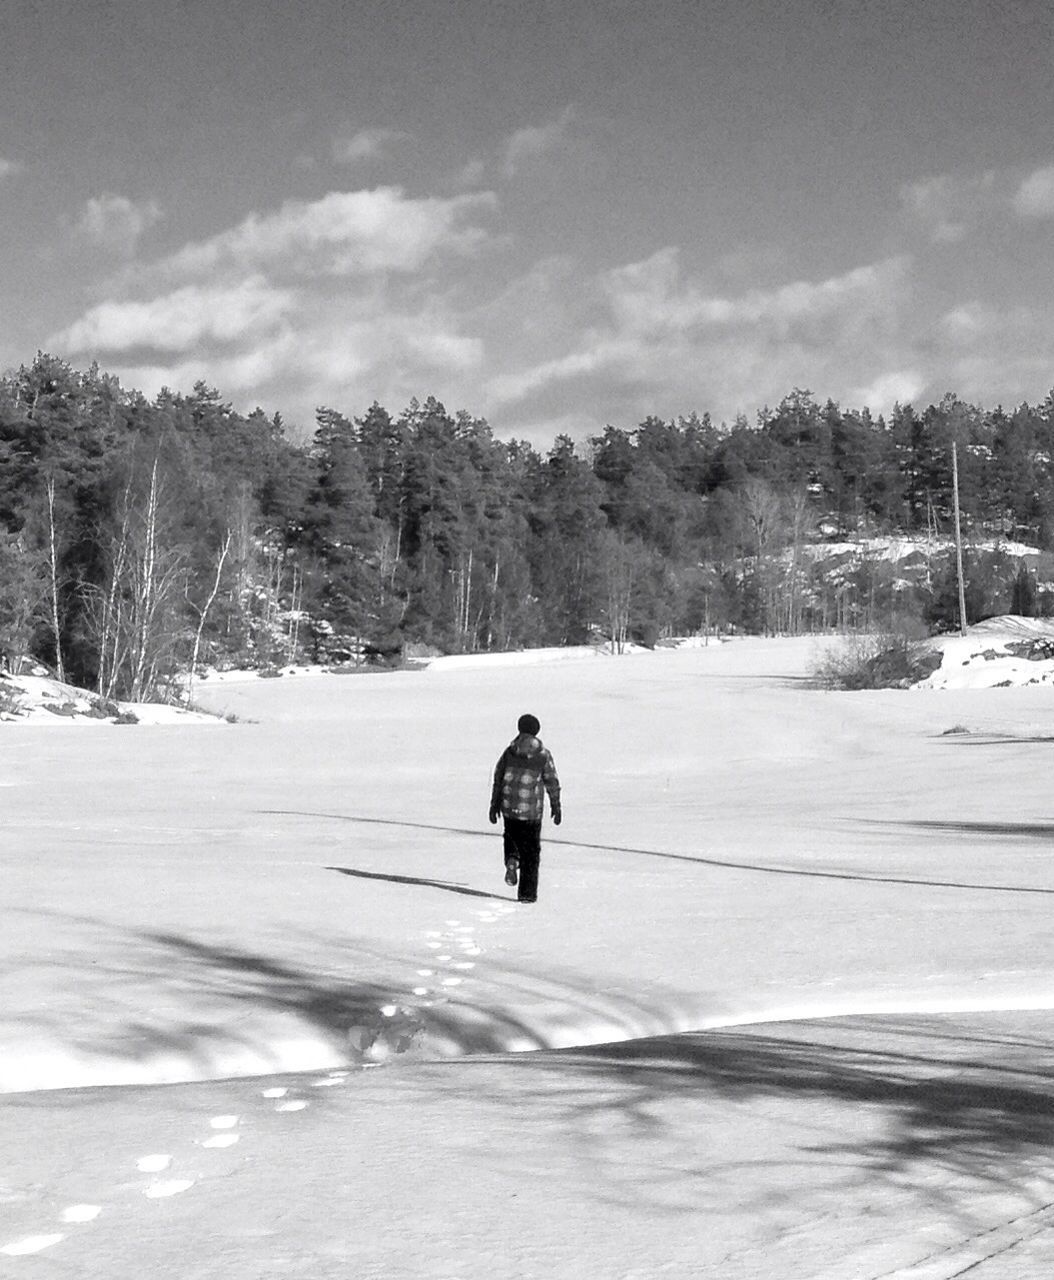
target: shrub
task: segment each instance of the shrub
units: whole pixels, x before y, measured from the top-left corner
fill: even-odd
[[[120,707],[117,702],[107,698],[97,697],[92,700],[87,709],[87,715],[96,719],[110,719],[120,715]]]
[[[0,713],[12,715],[22,714],[21,695],[20,691],[8,685],[0,679]]]
[[[822,688],[852,690],[905,688],[925,678],[940,666],[942,655],[939,651],[928,648],[924,641],[905,629],[879,634],[856,634],[847,636],[822,651],[813,667],[813,677]]]

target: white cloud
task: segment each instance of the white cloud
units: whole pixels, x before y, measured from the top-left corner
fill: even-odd
[[[314,202],[290,201],[271,213],[254,213],[208,240],[192,243],[156,262],[130,268],[108,282],[109,294],[48,340],[49,348],[71,356],[100,358],[127,384],[153,395],[162,385],[184,390],[200,378],[254,403],[269,403],[308,422],[316,403],[334,403],[357,409],[384,394],[403,404],[412,396],[440,390],[457,395],[459,381],[474,378],[483,361],[484,339],[464,326],[451,299],[467,280],[463,261],[489,239],[480,219],[497,205],[492,193],[468,193],[447,199],[411,199],[395,187],[370,191],[332,193]],[[354,274],[353,289],[342,281]]]
[[[910,290],[910,261],[905,257],[894,257],[819,281],[801,281],[729,295],[712,293],[682,271],[678,251],[669,247],[642,261],[606,271],[591,282],[576,281],[579,294],[591,292],[597,303],[590,323],[582,326],[579,315],[568,315],[566,333],[555,333],[551,346],[561,353],[491,377],[487,390],[506,417],[530,426],[549,416],[574,414],[626,423],[653,412],[666,416],[697,409],[727,420],[737,412],[776,402],[794,386],[813,386],[823,395],[845,398],[854,388],[869,387],[889,368],[905,368],[899,330]]]
[[[981,403],[1017,402],[1027,397],[1037,398],[1049,384],[1052,355],[1050,312],[1045,305],[998,305],[975,300],[963,302],[939,316],[926,345],[932,368],[940,373],[930,381],[954,389],[961,397]]]
[[[476,221],[495,207],[495,197],[489,192],[468,193],[451,198],[409,198],[398,187],[379,187],[370,191],[332,192],[313,202],[289,201],[270,214],[252,213],[236,226],[203,241],[191,243],[157,265],[161,272],[171,277],[196,277],[220,270],[259,270],[308,276],[343,276],[391,271],[414,272],[438,253],[472,254],[487,240],[487,233]]]
[[[903,285],[908,260],[900,256],[816,283],[800,281],[770,289],[753,289],[737,297],[706,295],[691,281],[682,281],[677,249],[667,248],[640,262],[610,271],[600,281],[621,330],[654,337],[679,331],[732,329],[744,326],[759,327],[778,337],[791,337],[804,326],[825,322],[835,315],[846,321],[861,310],[869,317],[882,308],[890,289]]]
[[[75,232],[89,243],[116,253],[130,255],[144,232],[159,221],[162,215],[159,205],[153,200],[137,202],[116,194],[106,193],[86,201],[75,224]]]
[[[306,387],[319,386],[368,404],[373,394],[362,400],[370,383],[390,386],[403,382],[406,400],[425,375],[433,376],[437,372],[461,374],[475,370],[481,362],[483,349],[480,338],[460,333],[457,320],[441,302],[432,302],[415,311],[391,311],[379,300],[367,305],[337,304],[306,327],[304,349],[298,355],[304,366],[296,371]]]
[[[217,387],[224,393],[243,397],[246,408],[261,402],[261,393],[267,388],[275,370],[289,364],[298,345],[298,335],[286,329],[258,343],[246,351],[224,354],[204,352],[168,362],[116,363],[108,370],[117,374],[124,386],[135,388],[150,396],[156,395],[164,386],[179,391],[189,391],[199,379]]]
[[[309,426],[317,404],[329,404],[357,414],[376,398],[394,409],[403,407],[412,395],[437,394],[450,400],[459,397],[466,378],[471,379],[483,358],[481,339],[460,331],[459,322],[440,301],[431,303],[416,311],[392,311],[382,296],[368,299],[339,299],[323,305],[303,297],[278,324],[260,333],[245,333],[241,345],[228,350],[205,346],[194,352],[174,351],[170,360],[163,353],[147,361],[138,360],[132,348],[126,361],[109,361],[107,367],[125,383],[153,396],[164,386],[187,390],[201,378],[246,407],[258,404],[280,409],[291,425]]]
[[[357,131],[349,136],[341,135],[333,140],[333,158],[338,163],[352,165],[375,159],[381,156],[392,142],[408,139],[409,135],[401,131],[385,128],[368,128]]]
[[[244,405],[263,404],[306,426],[318,402],[358,413],[376,397],[396,411],[413,395],[432,395],[487,415],[498,431],[544,439],[557,423],[594,433],[607,421],[629,426],[646,415],[710,411],[718,422],[777,402],[795,386],[878,412],[949,386],[968,398],[1006,397],[1040,377],[1051,350],[1042,302],[1034,315],[964,299],[940,312],[916,294],[914,262],[903,254],[813,278],[789,279],[779,259],[753,260],[736,276],[720,259],[704,271],[691,269],[673,246],[593,274],[573,256],[543,258],[502,279],[522,250],[489,224],[499,208],[493,192],[465,192],[446,198],[412,198],[396,186],[297,200],[255,214],[151,264],[126,268],[105,295],[52,339],[59,354],[98,356],[127,383],[151,393],[164,384],[185,389],[202,377]],[[937,180],[911,197],[929,235],[964,211],[963,186]],[[976,180],[972,218],[998,211],[1007,218],[1016,184],[1004,176]]]
[[[228,344],[257,337],[270,330],[290,313],[295,297],[288,291],[271,287],[261,277],[253,277],[233,286],[187,286],[146,301],[105,301],[93,307],[70,326],[50,339],[49,344],[60,350],[76,353],[117,353],[146,348],[161,352],[184,353],[204,343]]]
[[[934,327],[935,337],[942,351],[954,353],[978,346],[990,351],[1001,350],[1005,356],[1016,348],[1023,351],[1036,346],[1036,341],[1049,333],[1049,324],[1040,313],[1028,306],[998,306],[973,300],[961,303],[942,314]]]
[[[1023,217],[1034,218],[1048,218],[1054,215],[1054,165],[1049,165],[1035,170],[1022,181],[1013,198],[1013,204],[1016,212]]]
[[[848,396],[849,404],[858,407],[867,407],[875,414],[889,414],[895,404],[913,403],[925,388],[926,380],[916,369],[900,369],[884,372],[865,385],[851,389]]]
[[[520,129],[511,134],[504,145],[503,166],[506,176],[511,178],[518,172],[525,162],[538,157],[559,147],[565,139],[575,114],[573,107],[568,106],[554,119],[540,126],[531,126]]]
[[[551,359],[519,372],[497,376],[490,382],[490,391],[499,403],[514,403],[537,391],[554,383],[563,382],[611,368],[623,356],[633,355],[632,346],[611,336],[598,340],[589,350],[575,352]]]
[[[995,216],[1005,219],[1014,214],[1027,219],[1042,219],[1054,217],[1054,164],[1039,167],[1024,176],[1012,169],[990,170],[975,174],[948,174],[932,176],[903,186],[900,193],[902,206],[909,220],[928,234],[933,243],[959,243],[985,219]]]
[[[959,305],[944,313],[940,318],[937,325],[937,331],[944,339],[953,344],[969,343],[983,337],[992,330],[995,313],[978,302],[967,302]]]
[[[931,176],[903,186],[900,193],[903,207],[910,220],[922,229],[934,243],[955,243],[964,239],[983,216],[1006,203],[1006,181],[992,169],[973,175],[951,174]]]

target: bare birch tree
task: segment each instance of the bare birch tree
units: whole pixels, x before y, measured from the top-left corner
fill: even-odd
[[[65,681],[59,601],[59,578],[55,507],[55,482],[53,477],[48,477],[46,488],[48,523],[47,563],[50,592],[50,609],[55,651],[55,667],[57,679],[61,682]]]
[[[603,611],[613,654],[624,653],[628,638],[635,592],[637,563],[636,548],[611,531],[605,531],[601,544],[603,583]]]
[[[131,481],[125,488],[118,528],[111,542],[108,582],[93,592],[89,604],[97,638],[99,659],[98,692],[105,698],[122,697],[132,701],[146,701],[159,692],[161,680],[174,666],[180,631],[174,603],[181,597],[186,571],[184,552],[164,544],[160,519],[162,491],[157,457],[151,469],[149,488],[143,508],[133,506]]]
[[[228,528],[223,542],[217,554],[215,576],[211,591],[204,605],[200,608],[187,600],[198,613],[198,620],[189,668],[187,688],[187,701],[191,701],[193,694],[193,687],[203,634],[207,616],[219,593],[224,566],[231,548],[233,532]]]
[[[772,631],[776,622],[775,613],[776,593],[772,570],[771,555],[783,530],[784,518],[783,509],[779,496],[770,484],[759,478],[751,477],[742,486],[740,495],[743,516],[750,535],[755,562],[755,581],[761,613],[761,625],[766,632]]]
[[[300,627],[303,615],[303,598],[304,580],[303,569],[297,560],[291,559],[290,606],[287,615],[287,643],[286,662],[292,664],[295,660],[299,645]]]

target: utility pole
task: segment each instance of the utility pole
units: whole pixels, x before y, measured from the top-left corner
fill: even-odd
[[[957,569],[960,624],[961,635],[965,637],[967,630],[967,620],[965,598],[962,547],[957,456],[957,446],[953,440],[952,447],[953,493]]]

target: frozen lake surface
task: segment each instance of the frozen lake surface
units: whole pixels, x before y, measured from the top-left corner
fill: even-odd
[[[19,1222],[0,1242],[26,1276],[47,1258],[81,1276],[131,1277],[130,1220],[156,1199],[158,1258],[189,1230],[238,1237],[226,1275],[397,1276],[950,1276],[982,1236],[1017,1267],[1045,1230],[1050,1110],[1030,1084],[1049,1069],[1054,990],[1050,692],[1042,688],[829,694],[808,686],[812,642],[745,640],[707,648],[581,661],[441,663],[423,672],[202,683],[198,699],[238,723],[74,727],[2,726],[0,758],[6,829],[0,963],[0,1088],[6,1091],[0,1204]],[[520,907],[502,880],[501,835],[485,821],[493,765],[524,710],[536,713],[564,784],[564,825],[545,828],[539,904]],[[168,1156],[121,1220],[104,1203],[149,1154]],[[173,1147],[198,1113],[194,1168],[181,1174]],[[336,1188],[363,1230],[318,1216]],[[524,1233],[497,1211],[510,1199],[540,1222]],[[255,1221],[279,1186],[287,1227]],[[277,1250],[287,1265],[259,1269]],[[999,1102],[1010,1071],[1016,1094]]]

